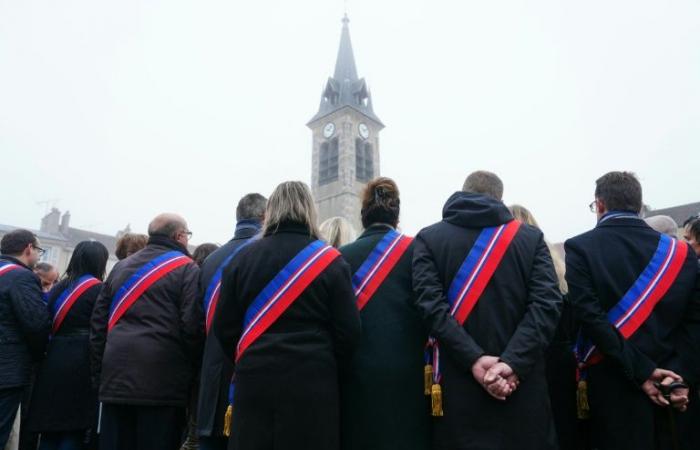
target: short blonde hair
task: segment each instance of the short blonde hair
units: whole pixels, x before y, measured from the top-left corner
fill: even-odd
[[[320,226],[320,235],[329,245],[338,248],[351,242],[356,239],[356,231],[350,222],[346,219],[342,217],[333,217],[324,221]]]
[[[268,200],[263,227],[263,233],[268,234],[276,232],[280,224],[286,221],[290,221],[305,224],[308,228],[312,237],[319,237],[319,232],[317,226],[317,213],[313,198],[310,189],[304,182],[298,181],[288,181],[282,183],[276,187]]]

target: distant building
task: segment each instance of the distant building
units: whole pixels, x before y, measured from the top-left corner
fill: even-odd
[[[46,251],[41,260],[56,266],[60,274],[64,272],[75,248],[79,242],[88,240],[101,242],[109,251],[109,258],[107,268],[108,272],[118,260],[115,255],[116,243],[119,237],[125,233],[130,232],[129,227],[118,232],[115,236],[107,235],[70,227],[70,212],[66,212],[62,215],[58,209],[52,208],[50,212],[42,218],[39,230],[29,229],[35,233]],[[20,227],[0,224],[0,238],[9,232]]]
[[[349,20],[346,15],[343,19],[340,42],[334,74],[328,79],[322,92],[319,110],[307,124],[312,132],[312,174],[311,187],[318,208],[320,221],[336,216],[344,217],[352,223],[358,232],[362,229],[360,218],[360,193],[366,183],[380,174],[379,141],[378,134],[385,127],[373,111],[371,95],[366,81],[358,76],[348,26]]]
[[[700,202],[696,202],[683,205],[676,206],[652,210],[648,209],[645,212],[645,217],[650,217],[660,215],[671,216],[680,228],[686,220],[692,216],[700,214]]]

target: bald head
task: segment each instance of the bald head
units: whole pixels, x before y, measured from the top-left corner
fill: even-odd
[[[155,217],[149,224],[148,231],[149,236],[159,235],[160,236],[164,236],[176,239],[178,233],[184,230],[187,230],[187,224],[184,218],[176,214],[170,213],[163,213]]]
[[[660,233],[668,235],[675,238],[678,234],[678,226],[674,220],[674,219],[669,216],[663,215],[658,215],[650,217],[644,219],[649,226],[656,231]]]

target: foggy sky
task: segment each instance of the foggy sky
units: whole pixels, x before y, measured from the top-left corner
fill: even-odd
[[[0,0],[0,223],[37,229],[45,208],[39,201],[58,199],[57,208],[72,211],[71,226],[112,234],[128,225],[143,233],[150,218],[162,211],[180,212],[188,219],[194,242],[226,242],[233,232],[235,203],[244,193],[258,191],[267,196],[277,183],[291,178],[310,182],[311,134],[304,124],[316,113],[324,81],[333,73],[341,26],[343,1],[197,1],[64,1]],[[549,239],[557,242],[590,228],[596,219],[586,206],[592,201],[595,178],[610,170],[633,170],[641,178],[646,203],[657,208],[697,201],[700,135],[700,1],[386,1],[349,0],[350,29],[359,75],[368,79],[376,113],[387,126],[380,136],[382,174],[396,179],[402,192],[402,228],[411,233],[439,219],[443,203],[473,169],[495,170],[505,182],[505,201],[530,207]]]

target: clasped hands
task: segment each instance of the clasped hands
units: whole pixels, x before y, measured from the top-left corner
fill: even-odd
[[[664,386],[668,386],[675,382],[683,382],[682,377],[674,372],[666,369],[657,368],[652,373],[649,379],[644,382],[641,387],[650,400],[655,404],[662,407],[671,406],[682,412],[686,411],[689,400],[689,388],[679,388],[671,391],[669,400],[664,396],[662,391],[657,387],[657,383]]]
[[[476,381],[486,390],[488,394],[497,399],[503,401],[516,390],[520,382],[518,377],[510,366],[495,356],[483,355],[472,365],[472,373]]]

